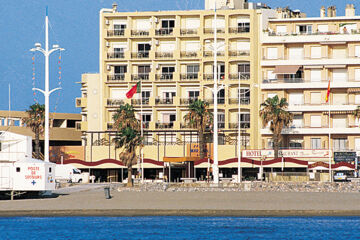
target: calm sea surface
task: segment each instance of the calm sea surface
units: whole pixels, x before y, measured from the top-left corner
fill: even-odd
[[[99,239],[218,239],[360,239],[360,218],[356,217],[315,217],[261,218],[256,217],[252,218],[238,217],[63,217],[45,218],[23,217],[15,217],[13,218],[0,218],[0,239],[52,239],[82,239],[86,240]]]

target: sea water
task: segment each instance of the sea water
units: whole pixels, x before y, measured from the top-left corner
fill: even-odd
[[[20,217],[0,218],[0,239],[35,239],[49,239],[53,240],[60,239],[82,239],[86,240],[99,239],[211,239],[338,239],[360,239],[360,217],[175,217],[158,217],[40,217]]]

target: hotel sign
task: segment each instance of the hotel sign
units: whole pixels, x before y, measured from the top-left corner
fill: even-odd
[[[305,149],[307,150],[297,149],[289,149],[285,150],[279,150],[279,157],[303,158],[324,158],[329,157],[329,150],[320,150],[314,149],[316,150],[311,150]],[[242,153],[242,157],[251,158],[259,158],[264,157],[273,158],[274,156],[274,150],[243,150]],[[330,152],[331,156],[332,154],[330,150]]]
[[[357,156],[356,152],[334,152],[334,161],[337,162],[354,162],[356,160]]]

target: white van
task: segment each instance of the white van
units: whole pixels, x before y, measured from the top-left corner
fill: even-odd
[[[62,165],[61,164],[57,164],[56,166],[55,173],[55,180],[60,181],[64,181],[71,182],[80,183],[84,181],[84,179],[83,175],[80,170],[76,168],[70,164],[66,164]]]

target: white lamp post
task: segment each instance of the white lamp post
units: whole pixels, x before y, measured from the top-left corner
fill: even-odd
[[[49,161],[49,96],[55,91],[60,89],[62,88],[56,88],[49,91],[49,56],[54,52],[58,50],[61,51],[66,50],[64,49],[59,47],[59,45],[53,45],[53,49],[49,50],[49,45],[48,24],[48,11],[46,8],[45,29],[45,49],[41,48],[41,44],[39,43],[35,43],[35,48],[29,50],[33,52],[37,51],[41,52],[45,57],[45,89],[43,90],[37,88],[33,88],[33,90],[35,90],[39,91],[44,94],[45,100],[45,124],[44,143],[45,147],[44,152],[44,161],[50,162]]]

